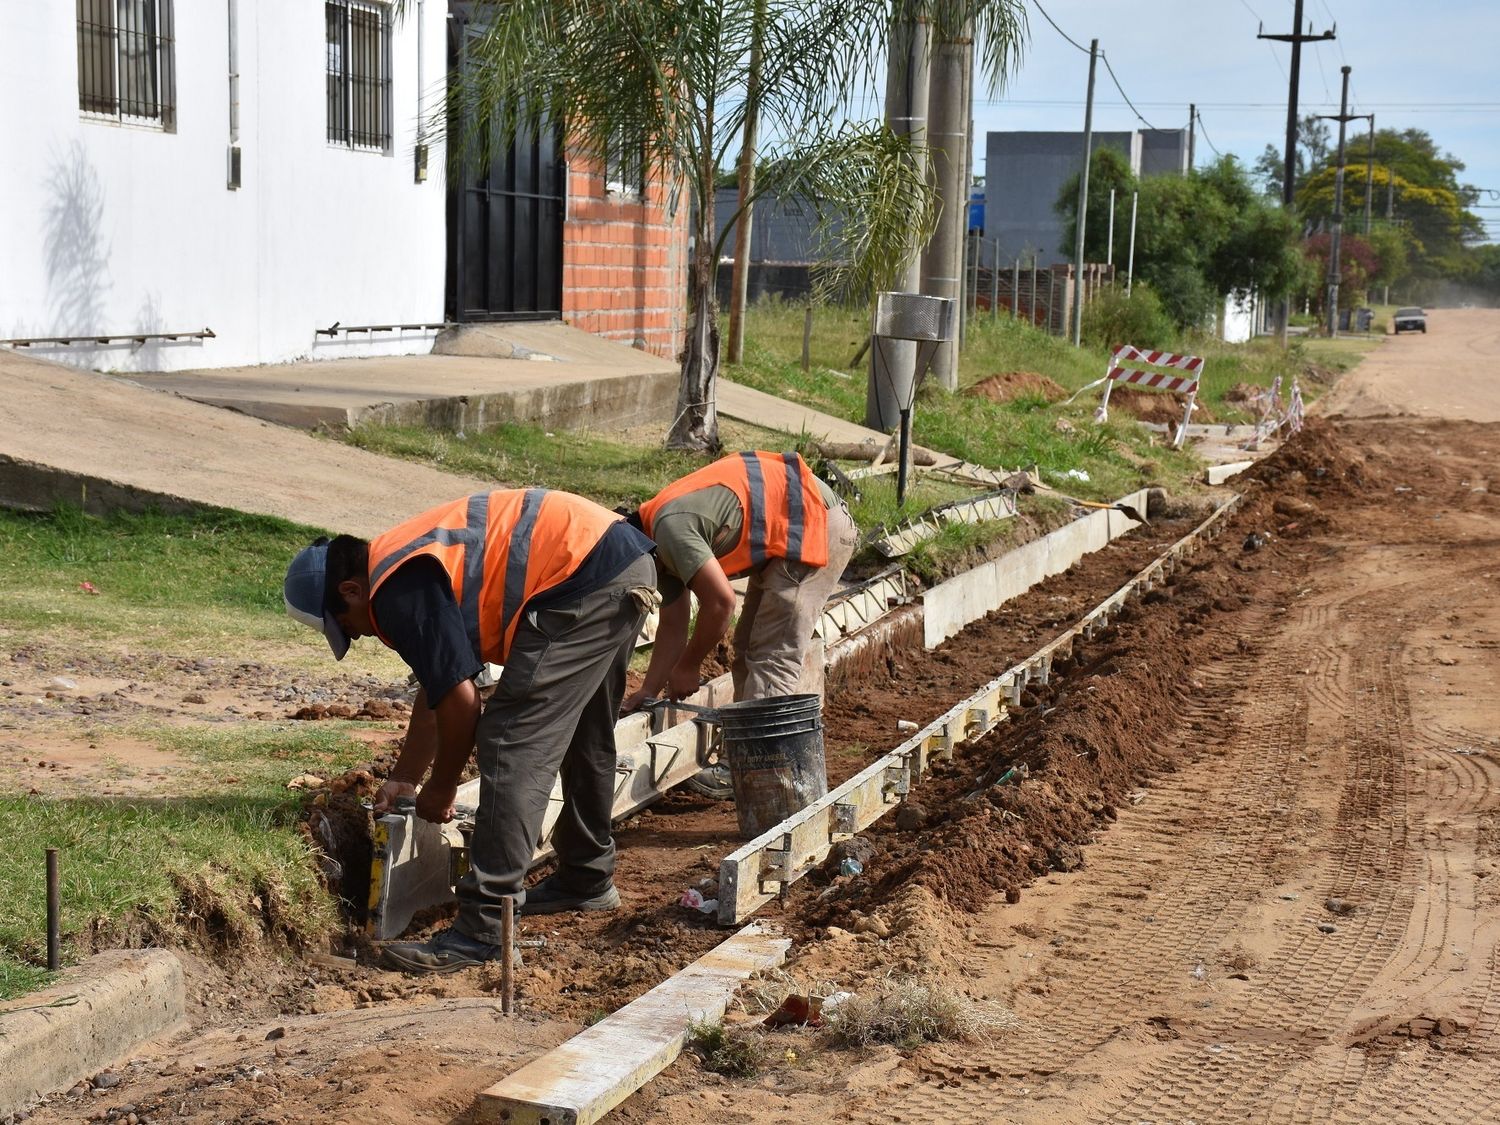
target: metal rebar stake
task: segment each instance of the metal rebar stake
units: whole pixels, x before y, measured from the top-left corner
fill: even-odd
[[[514,999],[514,913],[515,905],[513,897],[508,895],[503,898],[501,917],[501,991],[502,1013],[508,1016],[514,1015],[515,1006]]]
[[[60,949],[60,899],[58,865],[58,849],[50,846],[46,851],[47,965],[48,970],[55,972],[61,968]]]

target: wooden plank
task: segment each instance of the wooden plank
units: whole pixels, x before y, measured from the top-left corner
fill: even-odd
[[[1092,637],[1118,614],[1132,598],[1140,596],[1153,578],[1165,575],[1166,560],[1191,554],[1198,539],[1216,537],[1226,516],[1238,506],[1241,498],[1235,495],[1165,552],[1058,637],[951,709],[830,793],[730,854],[721,862],[719,876],[719,923],[736,925],[826,858],[834,843],[867,827],[896,805],[925,772],[931,757],[951,756],[954,746],[982,735],[1004,718],[1006,707],[1018,704],[1022,687],[1032,680],[1047,683],[1054,660],[1070,652],[1077,637]]]
[[[477,1122],[510,1125],[591,1125],[650,1080],[681,1054],[691,1022],[720,1020],[739,986],[754,973],[782,964],[791,941],[759,925],[750,925],[642,996],[479,1094],[474,1108]]]

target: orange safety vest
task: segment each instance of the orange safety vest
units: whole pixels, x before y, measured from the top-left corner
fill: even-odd
[[[650,536],[657,511],[668,502],[687,493],[718,485],[731,489],[739,500],[745,517],[738,543],[718,560],[727,576],[734,577],[764,563],[769,558],[782,558],[818,568],[828,563],[827,509],[812,472],[799,454],[756,451],[727,456],[676,481],[641,506],[640,515],[645,533]]]
[[[424,554],[437,560],[447,573],[476,656],[486,662],[504,664],[525,604],[535,595],[560,584],[574,574],[619,516],[584,498],[564,492],[535,488],[496,491],[468,496],[422,513],[371,540],[369,552],[369,585],[371,598],[403,562]],[[372,624],[381,641],[392,647],[372,613]]]

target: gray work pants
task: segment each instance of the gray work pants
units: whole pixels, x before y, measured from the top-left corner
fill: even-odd
[[[735,700],[743,701],[797,693],[804,660],[820,615],[858,544],[859,531],[842,502],[827,510],[828,564],[818,568],[774,557],[752,572],[733,637],[734,656],[731,669]]]
[[[563,805],[552,834],[561,886],[585,895],[602,890],[611,883],[615,860],[610,822],[617,780],[614,728],[624,691],[626,671],[644,615],[644,604],[633,591],[655,589],[655,561],[649,554],[636,560],[611,582],[571,603],[523,611],[502,676],[478,723],[475,740],[481,790],[470,851],[470,870],[459,883],[457,930],[477,940],[499,944],[501,903],[505,895],[524,903],[523,881],[535,852],[553,784],[561,773]]]

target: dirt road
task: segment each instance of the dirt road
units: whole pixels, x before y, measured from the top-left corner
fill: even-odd
[[[1325,414],[1352,417],[1404,415],[1500,423],[1500,375],[1496,369],[1496,358],[1500,356],[1500,316],[1492,309],[1444,309],[1428,312],[1428,333],[1393,336],[1362,362],[1356,372],[1323,398],[1315,409]]]
[[[1266,522],[1273,545],[1253,554],[1229,542],[1210,572],[1247,604],[1195,637],[1191,615],[1171,603],[1120,629],[1116,675],[1156,704],[1120,719],[1148,736],[1159,775],[1102,825],[1076,873],[1043,875],[1012,905],[976,886],[972,911],[952,895],[893,896],[894,916],[920,906],[916,941],[867,942],[855,949],[868,966],[930,969],[973,996],[1010,1006],[1019,1028],[990,1042],[853,1056],[792,1043],[810,1062],[728,1089],[682,1065],[623,1111],[629,1121],[787,1121],[839,1116],[858,1122],[1494,1121],[1500,1118],[1500,588],[1500,507],[1490,489],[1500,457],[1500,425],[1390,419],[1337,423],[1327,445],[1249,489],[1252,507],[1236,534]],[[1500,393],[1489,374],[1500,361],[1500,313],[1436,314],[1430,335],[1390,341],[1339,392],[1363,414],[1417,413],[1500,418]],[[837,969],[823,942],[792,965],[811,981]],[[1029,737],[1025,724],[971,754],[1002,761]],[[1122,730],[1093,748],[1099,757],[1131,754],[1131,738]],[[929,831],[923,844],[942,857],[958,845]],[[930,856],[909,877],[934,888]],[[1347,489],[1319,489],[1318,480],[1343,474]]]

